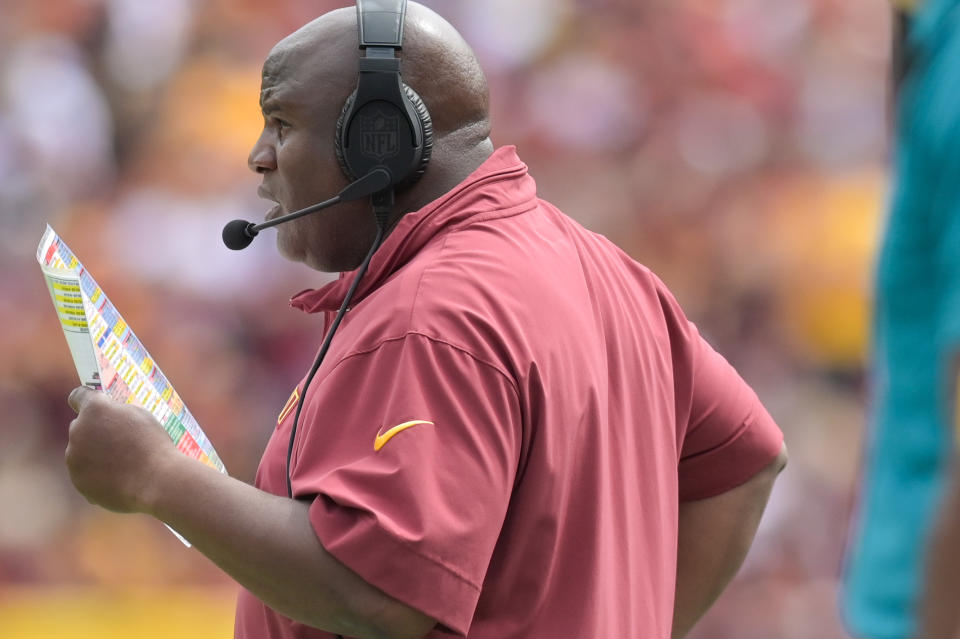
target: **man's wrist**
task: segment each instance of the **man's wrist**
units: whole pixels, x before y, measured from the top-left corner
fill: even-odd
[[[174,449],[170,451],[163,451],[145,472],[144,482],[137,496],[138,511],[164,521],[165,504],[171,492],[181,492],[180,487],[183,482],[185,473],[191,463],[200,463]]]

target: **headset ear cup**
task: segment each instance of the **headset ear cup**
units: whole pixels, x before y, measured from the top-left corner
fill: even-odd
[[[422,133],[422,147],[419,160],[417,165],[408,177],[402,182],[402,186],[409,186],[417,182],[425,172],[432,154],[433,142],[433,129],[432,120],[425,104],[418,94],[408,85],[404,83],[403,87],[405,96],[413,108],[419,121]],[[347,133],[344,129],[346,117],[352,109],[357,93],[356,89],[346,100],[337,121],[334,142],[335,154],[342,170],[348,179],[352,181],[361,177],[354,172],[349,165],[344,148],[344,139]]]
[[[412,173],[403,183],[407,186],[416,183],[423,175],[431,158],[434,138],[432,120],[425,104],[418,94],[407,84],[403,83],[405,95],[414,108],[420,122],[422,133],[422,148],[419,163]]]
[[[344,152],[343,143],[344,133],[344,122],[347,115],[352,107],[358,90],[354,90],[345,102],[336,124],[336,132],[334,140],[334,148],[337,159],[343,172],[350,181],[356,180],[359,176],[355,175],[348,165]]]

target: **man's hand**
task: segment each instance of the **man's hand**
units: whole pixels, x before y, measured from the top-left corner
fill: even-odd
[[[152,483],[165,463],[178,453],[173,443],[153,416],[144,409],[115,402],[102,393],[82,386],[71,391],[67,402],[78,414],[69,426],[69,438],[65,458],[72,482],[88,501],[115,512],[145,512]]]

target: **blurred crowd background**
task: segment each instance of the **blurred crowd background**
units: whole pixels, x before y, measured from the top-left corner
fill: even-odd
[[[704,334],[751,382],[785,432],[792,458],[773,495],[758,538],[739,577],[692,635],[693,639],[843,638],[835,592],[858,475],[868,397],[870,288],[888,181],[890,14],[885,0],[427,0],[466,36],[489,74],[495,144],[516,144],[545,197],[590,228],[608,235],[667,282]],[[157,360],[211,438],[232,475],[250,481],[281,406],[311,361],[322,336],[317,321],[287,307],[290,294],[324,283],[325,277],[276,255],[271,232],[240,254],[223,248],[219,230],[232,218],[261,219],[270,205],[255,196],[259,179],[246,166],[247,153],[259,133],[259,67],[275,41],[344,0],[42,0],[0,0],[0,446],[0,637],[231,637],[234,586],[213,566],[147,517],[114,515],[88,505],[71,487],[62,461],[70,412],[65,400],[77,377],[35,258],[36,245],[48,222],[76,252]]]

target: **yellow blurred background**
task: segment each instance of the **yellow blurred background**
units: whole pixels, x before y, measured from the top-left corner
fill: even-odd
[[[44,588],[6,588],[0,600],[0,635],[13,639],[45,637],[69,637],[73,639],[115,639],[135,637],[142,639],[167,639],[171,637],[229,638],[233,636],[233,605],[236,597],[232,591],[207,588],[154,589],[100,588],[58,589]]]

